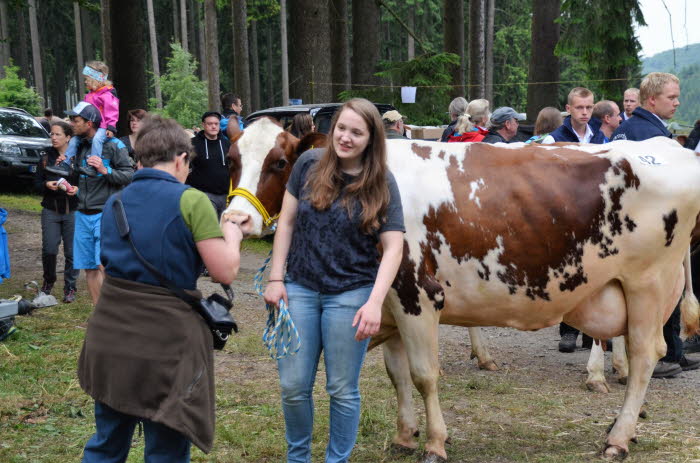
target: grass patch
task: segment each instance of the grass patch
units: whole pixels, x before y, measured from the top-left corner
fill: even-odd
[[[0,193],[0,207],[10,210],[18,210],[30,212],[41,212],[42,208],[41,204],[41,197],[37,195],[14,193]]]
[[[252,252],[258,254],[267,254],[271,251],[272,247],[272,241],[264,238],[251,238],[243,240],[241,247],[242,252]]]

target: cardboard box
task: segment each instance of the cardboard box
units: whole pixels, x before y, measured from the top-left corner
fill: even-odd
[[[444,132],[445,127],[427,126],[415,126],[407,125],[411,132],[411,139],[435,140],[439,140]]]

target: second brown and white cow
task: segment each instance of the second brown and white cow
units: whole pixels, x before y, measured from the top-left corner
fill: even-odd
[[[629,374],[624,404],[606,440],[606,457],[625,456],[654,366],[665,350],[662,329],[682,291],[685,279],[682,266],[700,210],[700,165],[694,155],[668,139],[654,139],[643,142],[617,142],[602,146],[496,146],[481,144],[445,144],[432,142],[388,140],[388,162],[401,192],[406,226],[403,265],[384,306],[382,331],[373,338],[372,346],[383,344],[386,367],[399,396],[398,428],[394,444],[416,449],[417,421],[411,400],[411,384],[415,385],[423,397],[427,420],[426,462],[447,458],[444,446],[447,434],[438,398],[438,325],[479,326],[506,326],[532,331],[563,322],[603,340],[625,334],[628,338]],[[258,198],[258,207],[243,196],[235,196],[226,212],[249,214],[255,235],[264,234],[262,206],[269,216],[279,212],[286,181],[299,152],[299,142],[270,120],[258,120],[235,139],[230,152],[233,184]],[[690,332],[698,329],[698,304],[684,304],[684,319]]]

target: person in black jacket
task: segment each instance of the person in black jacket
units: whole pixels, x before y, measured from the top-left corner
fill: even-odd
[[[220,121],[222,117],[219,112],[209,111],[202,115],[203,129],[192,138],[192,144],[196,154],[191,164],[191,172],[187,179],[187,184],[205,193],[213,204],[219,218],[226,207],[226,198],[228,193],[230,180],[229,173],[229,161],[227,155],[231,143],[220,131]]]
[[[54,121],[50,127],[50,133],[52,146],[42,158],[37,168],[35,179],[36,190],[44,195],[41,203],[43,207],[41,216],[43,280],[41,291],[49,295],[57,279],[56,268],[59,245],[63,239],[65,264],[64,271],[64,302],[69,303],[75,301],[76,289],[76,282],[79,272],[73,268],[73,239],[75,223],[75,212],[78,202],[76,194],[79,188],[64,190],[58,186],[59,176],[50,173],[45,170],[46,165],[55,166],[64,160],[69,141],[73,135],[73,130],[70,125],[62,121]],[[75,183],[70,179],[66,179],[71,183]]]
[[[489,122],[489,133],[481,142],[492,144],[499,143],[509,143],[512,138],[517,134],[519,125],[519,120],[524,120],[523,116],[519,114],[511,107],[499,107],[491,115]]]

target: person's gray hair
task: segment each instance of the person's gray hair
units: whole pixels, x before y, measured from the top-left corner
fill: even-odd
[[[467,110],[468,103],[466,99],[462,97],[458,97],[453,99],[448,108],[448,110],[450,117],[454,116],[456,118],[468,111]]]
[[[486,125],[489,120],[491,114],[490,111],[490,104],[488,100],[484,99],[475,99],[468,103],[466,112],[471,115],[471,122],[476,125],[482,126]]]

